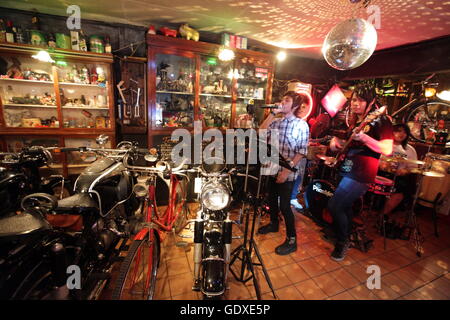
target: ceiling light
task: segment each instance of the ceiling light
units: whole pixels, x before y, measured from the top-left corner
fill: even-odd
[[[277,60],[280,62],[284,61],[286,59],[287,55],[285,51],[281,51],[279,52],[278,52],[277,56]]]
[[[436,93],[436,89],[434,88],[426,88],[425,91],[425,97],[429,98],[435,95]]]
[[[221,61],[230,61],[234,59],[235,55],[233,50],[225,48],[221,48],[219,52],[218,57]]]
[[[42,50],[37,53],[37,54],[32,56],[33,58],[43,62],[55,63],[56,62],[52,59],[47,51]]]

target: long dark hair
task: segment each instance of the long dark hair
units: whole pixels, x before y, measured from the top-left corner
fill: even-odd
[[[355,94],[359,98],[364,100],[367,104],[367,107],[375,98],[375,102],[372,106],[373,109],[377,103],[377,96],[375,86],[366,83],[362,83],[357,85],[356,85],[354,90],[353,91],[350,99],[352,99]]]
[[[398,123],[400,124],[395,124],[393,127],[393,131],[401,131],[398,129],[402,129],[404,130],[406,134],[406,138],[401,142],[402,147],[406,150],[407,145],[409,140],[409,138],[411,134],[409,126],[403,123]]]

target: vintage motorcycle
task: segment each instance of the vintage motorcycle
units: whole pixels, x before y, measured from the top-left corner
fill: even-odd
[[[123,166],[122,159],[126,154],[132,158],[138,153],[137,147],[127,141],[119,144],[117,149],[69,148],[62,148],[62,151],[80,151],[86,159],[94,160],[98,155],[102,156],[83,171],[75,182],[73,196],[60,200],[49,194],[37,193],[26,196],[21,203],[24,213],[0,219],[0,299],[97,299],[109,278],[113,263],[118,260],[119,254],[125,246],[134,224],[134,212],[140,205],[133,192],[135,178]]]
[[[193,291],[201,291],[204,299],[219,299],[223,298],[226,288],[227,278],[229,270],[232,236],[232,222],[229,211],[230,207],[232,190],[232,182],[231,178],[235,169],[227,170],[227,167],[221,163],[221,159],[211,159],[200,166],[190,170],[198,172],[195,181],[195,192],[198,193],[198,201],[200,205],[194,223],[194,280]]]
[[[52,164],[53,160],[51,152],[53,147],[47,148],[40,146],[24,147],[20,153],[0,153],[0,197],[2,205],[0,209],[0,218],[19,209],[21,199],[26,195],[32,193],[41,192],[54,195],[59,198],[70,195],[71,189],[68,182],[60,175],[52,175],[45,179],[40,176],[39,168]]]

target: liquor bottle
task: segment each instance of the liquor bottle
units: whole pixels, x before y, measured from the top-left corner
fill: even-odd
[[[80,30],[79,39],[79,50],[82,51],[87,51],[87,42],[86,37],[83,32],[84,31]]]
[[[37,30],[41,30],[40,27],[40,20],[38,16],[36,15],[38,14],[34,14],[31,20],[32,25],[32,29]]]
[[[5,23],[2,18],[1,20],[0,18],[0,42],[6,42],[6,28]]]
[[[111,45],[110,43],[110,39],[109,37],[105,37],[105,53],[111,53],[112,51]]]
[[[8,20],[7,22],[6,33],[6,41],[12,43],[16,42],[15,41],[14,36],[13,26],[12,22]]]
[[[51,48],[56,48],[56,43],[54,35],[51,33],[50,33],[48,38],[49,38],[48,42],[48,46]]]
[[[16,42],[21,44],[25,44],[26,42],[25,34],[23,29],[21,28],[23,27],[18,26],[16,32]]]

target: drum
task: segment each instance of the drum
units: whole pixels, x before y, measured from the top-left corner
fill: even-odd
[[[394,181],[390,179],[380,176],[376,176],[374,183],[370,184],[369,188],[369,192],[371,192],[375,194],[388,196],[392,194],[394,183]]]
[[[307,147],[307,159],[312,161],[316,161],[320,159],[316,156],[319,155],[325,155],[327,151],[327,146],[323,145],[315,145],[309,144]]]
[[[329,181],[316,179],[311,182],[306,188],[304,198],[306,206],[313,217],[321,222],[332,223],[332,218],[329,213],[327,209],[328,203],[331,198],[334,194],[335,188],[333,184]],[[363,207],[363,197],[361,197],[353,204],[353,209],[354,217],[358,217],[362,213]]]
[[[450,156],[431,153],[427,153],[425,159],[425,167],[426,171],[424,174],[417,202],[424,206],[433,207],[433,203],[438,193],[442,193],[441,198],[442,199],[449,193],[450,187]],[[440,173],[440,175],[427,175],[426,172],[433,172]]]

